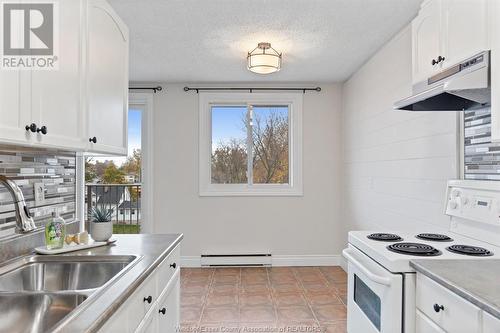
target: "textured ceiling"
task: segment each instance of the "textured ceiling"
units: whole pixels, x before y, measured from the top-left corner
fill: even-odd
[[[200,82],[336,82],[345,80],[379,48],[411,20],[417,13],[421,0],[140,0],[108,0],[129,27],[131,36],[131,65],[130,80],[137,81]],[[280,72],[264,76],[246,71],[246,53],[261,41],[271,42],[272,46],[283,53],[283,67]]]

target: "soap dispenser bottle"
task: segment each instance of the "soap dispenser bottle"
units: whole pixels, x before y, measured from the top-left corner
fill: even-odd
[[[54,249],[58,249],[63,247],[66,231],[65,221],[54,211],[52,214],[51,220],[46,224],[45,229],[45,236],[46,246],[48,250]]]

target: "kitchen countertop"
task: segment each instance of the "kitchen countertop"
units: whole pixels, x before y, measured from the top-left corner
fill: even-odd
[[[493,259],[483,260],[463,259],[465,260],[413,260],[409,263],[418,272],[423,274],[497,318],[500,319],[500,290],[499,286],[500,266],[500,260]]]
[[[137,255],[142,257],[139,261],[124,274],[110,285],[98,294],[82,304],[83,308],[79,313],[68,322],[64,321],[55,328],[55,332],[97,332],[100,328],[120,306],[170,253],[179,244],[183,237],[183,234],[139,234],[135,235],[112,235],[118,241],[112,245],[67,253],[67,255]]]

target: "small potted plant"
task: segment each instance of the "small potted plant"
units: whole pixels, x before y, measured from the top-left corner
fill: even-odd
[[[103,207],[96,207],[92,208],[91,215],[91,234],[92,238],[96,241],[106,241],[110,239],[113,231],[112,218],[113,209],[107,209]]]

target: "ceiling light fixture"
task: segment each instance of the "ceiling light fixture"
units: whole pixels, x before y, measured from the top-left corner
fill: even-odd
[[[247,66],[248,70],[258,74],[268,74],[276,72],[281,69],[282,59],[282,54],[272,48],[270,43],[266,42],[260,42],[256,48],[248,53],[247,58]]]

